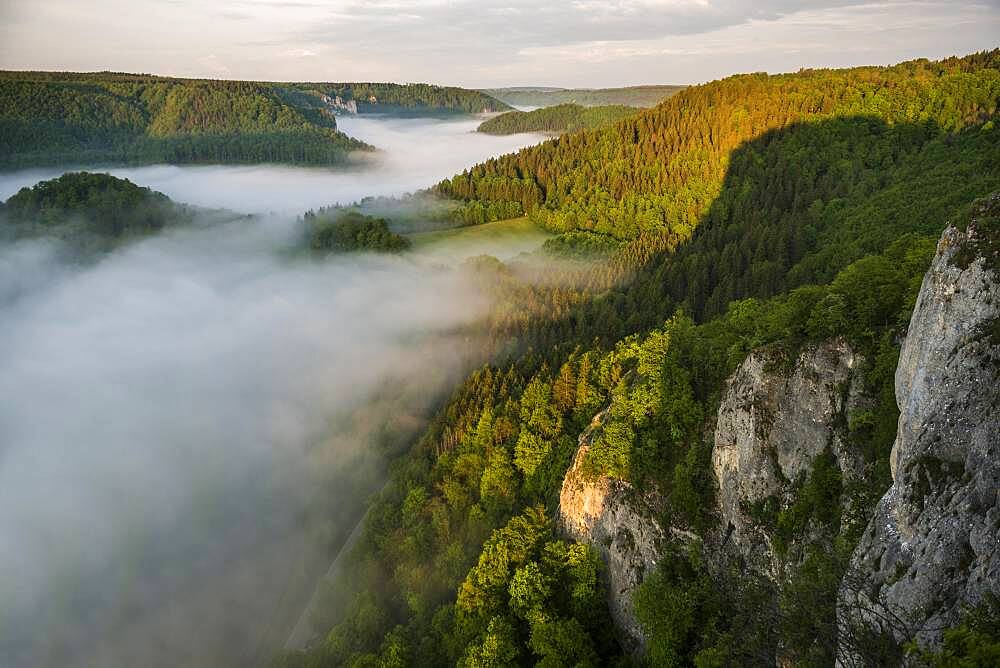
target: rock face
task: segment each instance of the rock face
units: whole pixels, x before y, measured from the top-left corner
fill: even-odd
[[[655,567],[664,533],[626,481],[605,477],[589,479],[583,474],[582,467],[596,431],[606,418],[607,410],[596,416],[590,426],[580,436],[578,450],[561,488],[558,519],[561,530],[575,541],[594,545],[607,567],[610,610],[626,650],[642,653],[646,640],[641,626],[635,617],[632,599],[633,591]]]
[[[849,413],[862,407],[860,359],[846,342],[834,339],[800,353],[790,370],[778,351],[763,349],[750,354],[731,377],[719,409],[712,458],[714,472],[718,483],[721,541],[757,570],[777,577],[779,566],[774,557],[769,537],[752,517],[754,508],[770,502],[777,507],[788,501],[794,482],[809,473],[817,457],[828,447],[835,455],[846,481],[861,474],[862,461],[846,445],[845,430]]]
[[[865,586],[840,588],[840,604],[843,614],[859,614],[867,626],[879,625],[871,611],[888,611],[898,622],[881,628],[901,639],[914,635],[921,642],[935,643],[942,627],[955,623],[963,605],[976,605],[987,590],[1000,594],[1000,353],[997,320],[1000,310],[1000,286],[998,276],[976,247],[981,245],[973,223],[968,234],[949,227],[940,241],[933,264],[924,278],[895,375],[895,393],[901,416],[892,453],[893,484],[881,501],[854,553],[851,566]],[[991,204],[995,209],[1000,201],[995,195]]]
[[[855,550],[838,594],[839,663],[856,666],[864,660],[853,641],[869,642],[871,629],[933,646],[943,629],[956,623],[964,607],[977,605],[988,591],[1000,596],[1000,241],[971,223],[968,232],[946,229],[920,290],[895,375],[895,395],[901,413],[891,457],[893,484],[880,501]],[[708,554],[728,559],[735,555],[751,570],[770,576],[780,587],[796,555],[776,556],[762,518],[793,501],[797,482],[810,474],[819,456],[829,448],[846,483],[867,484],[862,454],[852,451],[847,431],[851,414],[871,407],[864,392],[860,358],[844,340],[832,340],[804,350],[792,361],[768,347],[751,353],[729,380],[717,415],[712,461],[716,482],[720,525],[702,538]],[[631,594],[655,566],[668,539],[700,540],[656,523],[643,497],[623,481],[607,478],[587,479],[582,470],[585,457],[607,413],[600,413],[580,438],[580,446],[561,489],[559,515],[560,528],[572,539],[595,545],[608,567],[610,609],[627,648],[641,653],[646,640],[632,608]],[[980,205],[979,216],[1000,217],[1000,194]]]
[[[346,113],[357,116],[358,112],[357,102],[354,100],[344,100],[340,95],[332,97],[325,95],[320,95],[320,99],[335,113]]]

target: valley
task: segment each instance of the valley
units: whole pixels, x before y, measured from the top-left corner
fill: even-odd
[[[22,583],[8,592],[0,647],[18,666],[42,662],[165,665],[266,665],[282,647],[323,573],[365,510],[365,499],[383,483],[387,461],[402,451],[468,364],[482,359],[481,345],[461,332],[482,317],[489,300],[450,272],[407,259],[344,256],[321,260],[295,259],[302,214],[308,207],[356,202],[366,196],[402,196],[475,161],[539,140],[537,136],[497,139],[474,134],[475,119],[356,119],[343,124],[384,147],[368,165],[350,171],[278,166],[118,167],[108,176],[64,181],[65,195],[54,195],[74,208],[62,214],[43,198],[25,220],[45,214],[52,222],[0,244],[0,315],[4,321],[1,390],[22,397],[0,409],[6,442],[4,477],[0,530],[6,545],[3,573],[18,573]],[[165,206],[163,227],[105,242],[105,227],[81,228],[79,214],[102,226],[115,208],[144,222],[139,206],[120,198],[143,190],[118,178],[150,186],[155,207]],[[429,245],[434,261],[459,266],[464,258],[494,249],[496,239],[456,243],[446,236]],[[18,190],[60,176],[63,170],[30,170],[0,175],[0,197],[14,204]],[[44,536],[24,532],[44,522],[63,537],[63,553],[82,556],[63,562],[46,553]],[[528,250],[538,247],[545,236],[516,225],[498,240]],[[43,403],[58,409],[73,438],[36,414]],[[44,479],[67,496],[47,504],[38,497]],[[144,353],[122,358],[115,350],[127,341],[145,341]],[[59,323],[86,308],[86,326],[62,331]],[[47,380],[36,376],[32,360],[51,359]],[[104,494],[110,487],[129,501],[126,512]],[[13,224],[14,209],[0,209],[0,231]],[[90,483],[72,482],[70,471],[88,471]],[[75,532],[94,517],[105,518],[98,528]],[[102,387],[84,400],[74,388]],[[44,600],[63,595],[67,603],[53,608]],[[91,423],[89,415],[118,416],[106,422]],[[159,647],[155,661],[145,650]]]
[[[209,8],[138,0],[101,19],[145,36],[150,49],[95,27],[89,12],[55,3],[43,11],[15,0],[1,20],[0,98],[0,665],[7,667],[292,668],[589,666],[987,667],[1000,659],[1000,49],[980,44],[1000,15],[982,2],[869,4],[563,3],[534,7],[433,3],[225,3]],[[87,26],[109,44],[50,41],[49,24]],[[177,25],[168,46],[137,25]],[[705,82],[686,85],[623,86],[645,80]],[[938,47],[917,49],[930,24]],[[23,33],[42,16],[47,30]],[[566,88],[517,84],[555,80]]]

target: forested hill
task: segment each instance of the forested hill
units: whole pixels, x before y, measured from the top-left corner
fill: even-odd
[[[480,278],[498,295],[487,333],[505,355],[468,376],[373,504],[362,538],[329,604],[314,617],[319,640],[310,651],[282,656],[284,666],[383,665],[632,665],[629,653],[614,636],[602,584],[615,567],[600,556],[607,546],[570,542],[553,527],[562,487],[582,433],[590,450],[580,455],[586,475],[629,481],[637,506],[669,530],[634,599],[651,665],[835,665],[843,623],[836,604],[851,555],[891,479],[889,462],[899,416],[893,385],[900,345],[940,233],[950,222],[997,243],[997,217],[974,202],[1000,185],[1000,130],[997,126],[1000,50],[941,62],[916,61],[892,67],[738,76],[687,90],[656,108],[599,130],[574,133],[476,167],[438,187],[483,212],[522,208],[555,231],[583,230],[559,237],[570,245],[600,237],[621,239],[609,260],[577,266],[541,262],[535,284],[528,258],[513,271],[495,262],[480,262]],[[719,515],[712,439],[728,379],[757,351],[771,361],[760,374],[788,374],[801,354],[824,345],[850,351],[858,385],[831,384],[832,391],[858,401],[843,419],[843,448],[859,458],[857,473],[843,475],[828,441],[818,445],[823,454],[787,484],[787,491],[740,509],[767,538],[780,578],[748,558],[728,563],[711,546],[733,542]],[[886,635],[874,630],[852,648],[864,657],[854,665],[924,665],[907,659],[909,635]],[[996,610],[989,626],[976,626],[967,647],[970,627],[945,632],[946,657],[958,664],[981,648],[1000,649]],[[623,528],[614,544],[641,539]],[[949,665],[928,655],[926,665]]]
[[[483,92],[460,88],[418,83],[405,84],[385,83],[301,83],[289,85],[295,89],[310,92],[319,92],[328,96],[339,96],[345,101],[355,101],[358,113],[420,114],[435,113],[490,113],[506,111],[511,109],[507,104]],[[277,86],[290,86],[287,84],[273,84]]]
[[[19,167],[50,164],[249,163],[265,162],[328,165],[347,162],[350,152],[372,148],[337,131],[335,115],[356,99],[358,111],[391,111],[404,109],[411,113],[462,113],[503,110],[508,107],[478,92],[424,85],[368,84],[299,84],[179,79],[142,75],[110,73],[0,72],[0,167]]]
[[[533,87],[517,87],[490,89],[484,89],[483,92],[510,105],[547,107],[563,104],[577,104],[584,106],[622,105],[636,107],[652,107],[684,89],[684,85],[646,85],[620,88],[588,89],[572,89]]]
[[[478,127],[477,131],[489,134],[502,135],[529,132],[538,132],[559,133],[576,130],[602,127],[637,113],[637,108],[618,105],[613,106],[585,107],[575,104],[563,104],[539,109],[530,112],[512,111],[487,120]]]
[[[193,219],[194,212],[184,205],[175,203],[164,194],[111,175],[85,172],[71,172],[54,179],[23,188],[0,205],[0,239],[9,238],[15,239],[44,237],[60,239],[81,257],[109,250],[124,242],[158,232],[168,226],[187,223]]]
[[[763,74],[740,75],[685,90],[656,107],[603,129],[574,133],[477,166],[438,185],[440,194],[473,203],[497,216],[516,217],[527,213],[551,231],[586,229],[630,240],[642,234],[667,234],[686,239],[718,195],[734,149],[777,128],[836,118],[869,118],[889,126],[908,124],[914,127],[908,141],[871,160],[891,160],[899,151],[942,133],[954,133],[995,116],[1000,85],[1000,50],[942,62],[914,61],[891,67],[870,67],[840,70],[807,70],[794,74],[770,76]],[[833,165],[826,179],[852,179]],[[777,157],[796,170],[794,152]],[[804,193],[785,193],[788,197],[802,198]]]

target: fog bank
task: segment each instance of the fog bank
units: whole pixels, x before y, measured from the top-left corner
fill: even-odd
[[[276,214],[177,228],[122,248],[88,265],[65,264],[57,244],[46,240],[0,244],[0,596],[0,666],[239,666],[259,664],[281,646],[330,550],[348,533],[380,475],[384,452],[418,433],[431,403],[457,380],[476,347],[467,330],[490,306],[458,269],[444,270],[407,257],[339,256],[322,260],[288,256],[287,247],[298,231],[295,215],[310,207],[421,188],[491,154],[532,140],[524,136],[503,141],[472,133],[474,121],[346,119],[343,128],[384,148],[369,169],[348,172],[272,167],[150,167],[108,170],[184,202]],[[64,170],[0,175],[0,197]]]
[[[492,156],[512,152],[547,138],[537,134],[493,136],[475,132],[482,119],[469,117],[443,119],[346,116],[337,118],[341,131],[377,147],[379,151],[361,156],[365,165],[350,169],[332,169],[266,165],[244,166],[176,166],[162,165],[127,168],[100,168],[96,169],[163,192],[177,201],[208,207],[225,208],[246,213],[271,212],[294,215],[326,205],[352,203],[366,196],[396,196],[428,187]],[[4,200],[21,188],[62,174],[67,169],[35,169],[0,174],[0,199]]]

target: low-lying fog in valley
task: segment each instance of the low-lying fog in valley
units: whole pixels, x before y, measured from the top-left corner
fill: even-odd
[[[296,216],[313,207],[422,189],[485,158],[540,140],[538,136],[495,137],[473,133],[478,120],[344,118],[341,129],[382,149],[367,168],[344,171],[274,167],[147,167],[105,170],[188,203],[265,215],[173,229],[122,248],[92,263],[66,265],[53,242],[34,241],[0,245],[0,485],[0,666],[66,665],[146,666],[259,664],[281,645],[332,554],[363,512],[364,498],[378,487],[383,449],[418,430],[432,401],[458,376],[476,345],[464,330],[490,306],[458,269],[444,270],[407,257],[339,256],[321,260],[291,257],[283,251],[297,232]],[[0,199],[64,170],[34,171],[0,175]],[[437,247],[435,257],[447,256],[447,237]]]
[[[370,167],[347,170],[274,166],[156,166],[98,169],[162,192],[177,201],[208,207],[227,208],[246,213],[269,212],[297,215],[306,210],[336,203],[351,203],[367,196],[395,196],[431,186],[489,157],[510,152],[545,139],[542,135],[528,134],[497,136],[474,132],[482,119],[469,117],[453,119],[389,118],[346,116],[337,119],[341,130],[378,148],[379,152],[359,156]],[[0,175],[0,199],[5,200],[19,189],[62,174],[66,169],[41,169]]]

